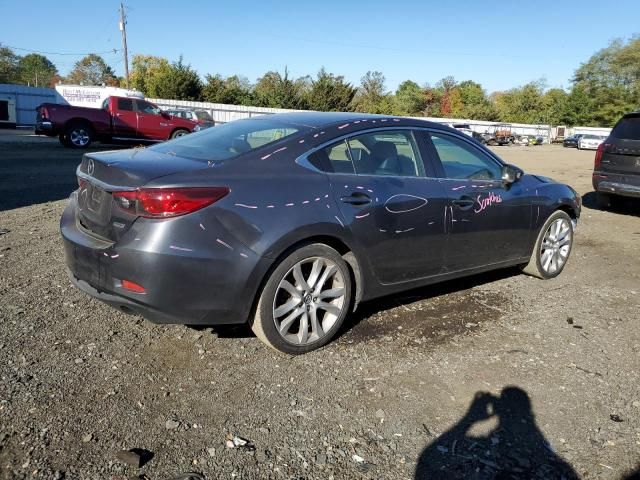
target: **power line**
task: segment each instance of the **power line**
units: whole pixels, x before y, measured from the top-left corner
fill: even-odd
[[[101,52],[87,52],[79,53],[59,52],[55,52],[41,51],[29,49],[3,44],[3,46],[14,50],[26,51],[28,52],[41,54],[48,55],[76,56],[81,56],[93,54],[100,55],[115,53],[122,51],[121,49],[113,49]]]

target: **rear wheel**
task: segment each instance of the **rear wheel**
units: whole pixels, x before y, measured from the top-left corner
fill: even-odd
[[[189,132],[187,130],[183,129],[179,129],[177,130],[176,130],[172,133],[170,138],[173,139],[178,138],[182,136],[187,135]]]
[[[64,134],[66,142],[62,144],[72,148],[88,148],[91,144],[94,138],[93,129],[88,124],[82,123],[73,123],[67,127]]]
[[[558,210],[553,213],[547,220],[541,229],[537,239],[529,262],[523,269],[524,273],[542,279],[549,279],[558,276],[562,271],[568,259],[571,252],[573,241],[573,224],[571,219],[566,212]]]
[[[259,299],[251,327],[256,336],[270,347],[288,354],[302,354],[316,349],[328,343],[339,330],[350,308],[351,298],[351,278],[349,268],[338,252],[323,244],[311,244],[294,251],[278,265],[268,278]]]

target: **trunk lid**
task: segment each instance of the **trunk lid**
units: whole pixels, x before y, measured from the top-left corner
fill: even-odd
[[[119,208],[113,201],[112,192],[119,191],[134,190],[157,178],[181,172],[206,168],[207,164],[197,160],[192,160],[143,149],[125,150],[85,154],[77,170],[78,179],[80,187],[78,193],[78,221],[85,230],[101,238],[116,241],[129,229],[137,217]]]

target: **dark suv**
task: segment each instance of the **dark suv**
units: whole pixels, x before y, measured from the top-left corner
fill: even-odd
[[[609,207],[615,196],[620,196],[640,198],[640,110],[623,116],[613,128],[608,138],[598,148],[595,155],[594,170],[592,179],[594,188],[597,194],[597,202],[600,207]]]

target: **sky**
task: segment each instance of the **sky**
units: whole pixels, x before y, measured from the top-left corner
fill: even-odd
[[[379,70],[385,75],[387,88],[392,91],[404,80],[433,84],[449,74],[459,81],[470,79],[479,82],[489,92],[504,90],[544,78],[548,87],[569,87],[574,70],[594,53],[616,38],[627,38],[640,32],[640,0],[594,1],[492,1],[344,0],[298,1],[286,0],[209,0],[174,1],[126,0],[129,59],[135,54],[159,55],[174,61],[180,56],[200,74],[243,75],[253,82],[269,70],[288,71],[293,76],[314,75],[322,67],[356,85],[368,70]],[[23,55],[29,51],[71,53],[75,55],[47,55],[65,75],[85,53],[100,51],[119,76],[125,74],[122,52],[112,52],[123,47],[119,27],[119,2],[108,0],[91,2],[76,0],[0,0],[0,43]]]

